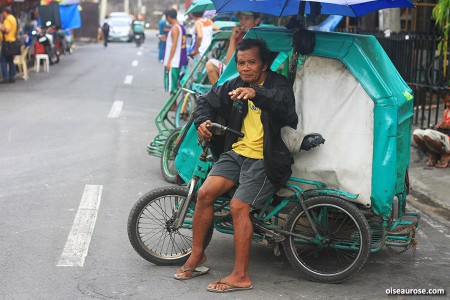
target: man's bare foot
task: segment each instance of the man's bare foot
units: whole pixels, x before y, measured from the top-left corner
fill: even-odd
[[[223,278],[216,282],[209,284],[207,290],[211,292],[228,292],[240,290],[247,290],[253,288],[250,278],[243,278],[231,275],[228,276],[224,278]]]
[[[183,280],[184,279],[189,279],[197,276],[199,276],[194,274],[198,274],[196,270],[197,267],[205,263],[207,259],[206,255],[204,254],[203,253],[199,260],[192,256],[192,253],[188,260],[182,267],[178,269],[174,276],[177,279]],[[202,273],[200,275],[204,274],[208,271]]]

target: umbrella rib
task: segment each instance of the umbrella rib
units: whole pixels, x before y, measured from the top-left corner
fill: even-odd
[[[285,0],[284,3],[283,7],[278,16],[279,17],[281,17],[283,15],[285,8],[286,10],[287,2],[289,0]],[[300,2],[302,0],[298,1]]]

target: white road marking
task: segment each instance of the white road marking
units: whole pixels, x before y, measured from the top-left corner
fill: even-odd
[[[142,55],[142,51],[138,51],[137,54],[139,56],[141,56]]]
[[[85,259],[87,255],[91,239],[95,225],[98,211],[101,199],[103,185],[86,185],[77,213],[65,246],[57,266],[83,267]]]
[[[112,106],[108,115],[108,118],[115,118],[119,117],[120,114],[123,106],[123,101],[114,101]]]
[[[131,84],[133,80],[133,76],[132,75],[128,75],[125,77],[124,84]]]
[[[132,66],[134,67],[138,66],[138,61],[137,60],[133,60],[132,62]]]
[[[430,219],[422,213],[420,219],[421,220],[422,220],[436,230],[441,233],[446,237],[450,239],[450,234],[446,228],[445,226],[434,220]]]

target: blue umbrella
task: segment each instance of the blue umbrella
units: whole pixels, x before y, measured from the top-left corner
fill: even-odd
[[[310,14],[310,2],[320,2],[321,6],[321,14],[328,14],[354,17],[358,17],[368,13],[388,8],[392,8],[409,7],[414,8],[414,6],[410,0],[374,0],[370,1],[364,0],[322,0],[318,1],[306,1],[305,13]],[[273,15],[278,17],[296,15],[298,14],[300,0],[212,0],[218,13],[226,13],[240,11],[247,11],[258,12],[266,14]]]

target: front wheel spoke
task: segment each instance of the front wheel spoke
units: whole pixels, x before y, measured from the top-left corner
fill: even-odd
[[[150,236],[147,235],[149,234],[145,234],[141,236],[140,235],[141,240],[144,244],[151,239],[153,239],[155,237],[159,236],[163,236],[165,230],[161,230],[157,232]],[[142,238],[146,237],[145,238],[145,239]]]
[[[183,251],[182,247],[179,246],[175,239],[176,238],[174,233],[170,233],[169,236],[170,234],[170,238],[172,241],[172,251],[176,253],[176,251],[179,251],[181,254]]]
[[[146,208],[143,212],[143,213],[149,220],[152,220],[159,221],[157,222],[164,226],[165,226],[165,218],[163,219],[161,219],[157,217],[150,211],[148,207],[146,207]],[[146,214],[144,212],[146,212],[151,216],[149,216]]]
[[[166,221],[171,218],[170,217],[166,212],[166,210],[162,207],[161,202],[161,198],[160,200],[159,198],[158,203],[155,203],[158,208],[160,209],[162,217],[163,216],[165,220]],[[169,198],[169,202],[172,203],[171,198],[170,196]]]
[[[178,231],[178,233],[182,242],[183,242],[183,244],[189,248],[192,247],[192,238],[185,235]]]

